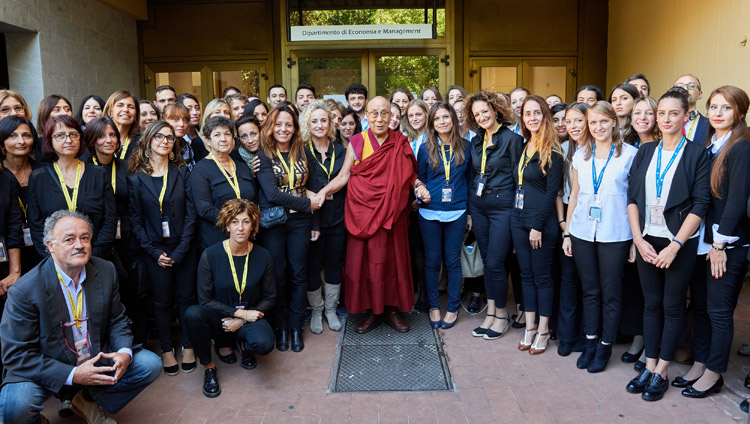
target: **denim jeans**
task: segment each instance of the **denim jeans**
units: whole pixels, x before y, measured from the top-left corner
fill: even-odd
[[[144,349],[133,352],[133,359],[125,373],[114,386],[88,386],[87,389],[95,401],[107,413],[114,414],[121,410],[143,390],[160,376],[162,363],[160,359],[156,354]],[[7,383],[0,392],[0,421],[9,424],[39,423],[39,415],[43,408],[43,403],[54,394],[34,382]]]
[[[445,261],[448,274],[448,296],[447,311],[456,312],[459,307],[462,277],[462,272],[460,258],[466,226],[467,216],[466,212],[453,222],[442,222],[435,220],[428,220],[419,215],[419,223],[425,247],[425,269],[426,285],[429,304],[431,308],[440,308],[439,289],[441,258]],[[444,257],[442,250],[444,242]]]

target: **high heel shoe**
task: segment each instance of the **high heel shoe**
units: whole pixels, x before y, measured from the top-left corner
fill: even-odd
[[[472,336],[477,337],[483,337],[486,332],[487,332],[488,328],[484,328],[480,326],[476,327],[472,332]],[[485,316],[495,318],[497,317],[493,314],[488,314]]]
[[[518,349],[522,351],[526,351],[530,349],[533,343],[533,341],[537,327],[535,327],[531,329],[525,329],[524,332],[524,337],[522,341],[518,343]],[[528,333],[533,333],[534,335],[532,338],[532,343],[527,344],[525,343],[526,337]]]
[[[488,328],[486,332],[483,337],[486,340],[493,340],[498,339],[504,335],[508,330],[511,325],[511,320],[507,317],[496,317],[496,319],[502,319],[507,321],[506,325],[501,332],[497,332]]]
[[[544,333],[537,333],[534,343],[530,346],[529,353],[532,355],[537,355],[541,354],[545,352],[550,340],[550,337],[547,337],[543,347],[540,346],[540,342],[543,337],[550,336],[551,332],[549,330]]]
[[[444,320],[441,321],[440,326],[441,329],[448,329],[453,327],[456,323],[458,318],[459,310],[457,310],[453,313],[455,314],[455,319],[451,322],[449,323]]]
[[[689,387],[699,379],[702,375],[692,380],[686,380],[681,376],[676,377],[671,383],[672,388],[673,387],[680,388],[687,388]]]
[[[442,323],[441,319],[434,321],[431,319],[431,315],[433,311],[438,311],[439,314],[439,309],[437,308],[431,308],[429,312],[429,318],[430,326],[434,329],[440,328]]]
[[[520,322],[520,320],[524,318],[524,311],[520,310],[515,314],[513,314],[512,319],[513,320],[512,324],[512,328],[520,329],[525,327],[526,326],[525,322]]]
[[[703,391],[699,391],[693,388],[692,384],[686,388],[681,392],[683,396],[690,398],[704,398],[714,393],[720,393],[723,387],[724,383],[723,376],[720,376],[718,380],[709,388]]]

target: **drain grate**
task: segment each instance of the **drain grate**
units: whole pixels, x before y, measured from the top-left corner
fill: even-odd
[[[349,316],[339,342],[337,363],[331,386],[330,392],[422,391],[453,391],[453,386],[438,333],[431,328],[426,314],[410,313],[403,316],[412,328],[408,333],[399,333],[384,324],[364,335],[357,334],[354,329],[359,322],[364,319],[365,315]]]

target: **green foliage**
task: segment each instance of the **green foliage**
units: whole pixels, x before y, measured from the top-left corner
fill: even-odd
[[[376,68],[376,77],[377,95],[388,97],[393,89],[400,87],[408,90],[418,96],[423,88],[433,86],[437,87],[439,79],[439,62],[437,56],[384,56],[377,59]]]

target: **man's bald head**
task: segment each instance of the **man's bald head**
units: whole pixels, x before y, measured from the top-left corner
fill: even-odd
[[[388,133],[388,126],[391,116],[390,102],[382,96],[376,96],[367,103],[367,116],[370,127],[376,137],[385,137]]]

